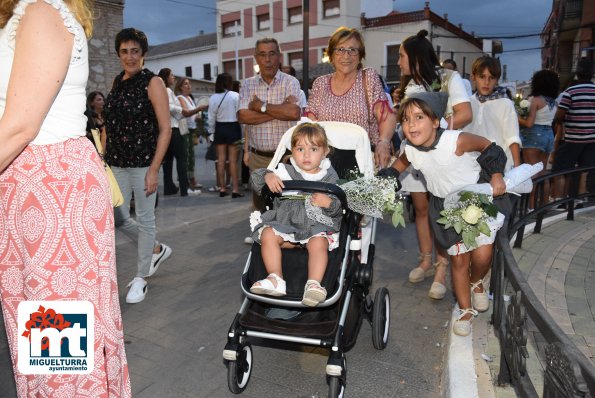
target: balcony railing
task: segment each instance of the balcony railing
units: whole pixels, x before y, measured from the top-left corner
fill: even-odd
[[[580,398],[595,397],[595,366],[576,346],[556,323],[541,303],[519,268],[513,255],[509,242],[512,235],[517,234],[516,244],[520,247],[525,226],[530,221],[536,220],[535,233],[540,233],[543,218],[547,211],[561,204],[566,204],[568,220],[573,220],[574,212],[574,199],[595,197],[595,193],[578,194],[578,182],[582,173],[586,171],[595,172],[595,167],[563,171],[543,176],[535,179],[535,197],[539,198],[543,192],[545,184],[549,178],[565,176],[570,182],[570,193],[568,197],[553,203],[545,203],[538,200],[534,204],[535,210],[528,212],[529,194],[523,195],[519,204],[518,218],[500,231],[496,241],[491,283],[491,289],[494,299],[492,318],[493,326],[500,342],[500,366],[498,378],[498,384],[510,383],[519,397],[528,397],[560,398],[565,397]],[[537,353],[543,366],[543,391],[538,392],[534,381],[530,378],[527,370],[529,327],[533,336],[538,336],[541,343]]]

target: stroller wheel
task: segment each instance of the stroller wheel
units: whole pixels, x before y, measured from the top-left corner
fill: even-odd
[[[344,397],[347,370],[346,363],[346,359],[344,355],[341,360],[342,364],[341,375],[339,376],[331,376],[327,375],[327,382],[329,386],[329,391],[328,398],[340,398]]]
[[[244,391],[249,381],[251,375],[253,359],[253,354],[251,346],[248,342],[241,345],[241,349],[236,360],[227,362],[228,376],[228,387],[231,392],[235,394],[239,394]]]
[[[344,395],[345,388],[344,384],[341,383],[340,377],[336,376],[334,376],[329,378],[329,392],[328,397],[331,398],[342,398]]]
[[[385,348],[388,342],[390,322],[390,299],[388,291],[386,288],[382,287],[376,291],[374,302],[372,318],[372,339],[374,348],[381,350]]]

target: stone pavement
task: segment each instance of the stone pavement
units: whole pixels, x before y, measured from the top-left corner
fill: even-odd
[[[567,221],[565,213],[544,220],[541,234],[531,234],[532,228],[527,227],[521,250],[513,247],[513,255],[529,284],[553,319],[576,345],[579,350],[595,364],[595,208],[591,207],[582,210],[576,210],[574,221]],[[487,364],[489,376],[496,381],[499,370],[499,345],[491,327],[488,323],[490,311],[480,316],[474,324],[475,353],[478,370],[487,368],[485,362],[481,357],[482,352],[495,360]],[[538,353],[539,337],[531,331],[528,342],[529,358],[526,366],[538,392],[542,392],[544,361]],[[510,387],[492,387],[489,392],[500,398],[516,396]],[[483,332],[478,333],[478,325]]]
[[[228,328],[241,303],[240,278],[249,248],[241,242],[248,231],[249,195],[241,199],[221,198],[216,194],[206,192],[196,197],[160,197],[158,212],[158,238],[173,248],[173,254],[150,280],[148,294],[143,302],[131,305],[125,303],[126,285],[136,273],[135,248],[121,234],[117,234],[117,256],[118,278],[128,361],[134,396],[143,398],[182,397],[232,397],[227,387],[227,372],[221,357]],[[346,354],[348,373],[346,395],[353,397],[440,397],[441,373],[447,338],[447,327],[453,302],[451,294],[441,301],[433,301],[426,296],[432,280],[413,285],[407,281],[407,275],[416,262],[417,252],[414,225],[399,230],[382,223],[378,231],[373,291],[385,285],[391,294],[391,327],[388,347],[382,352],[372,347],[371,329],[367,321],[363,323],[356,346]],[[242,397],[325,397],[328,390],[325,379],[326,349],[266,341],[253,341],[254,366],[251,380]],[[14,397],[15,393],[5,333],[0,331],[0,397]],[[213,163],[201,161],[197,163],[199,180],[207,187],[214,184]],[[204,159],[204,146],[197,150],[198,159]]]

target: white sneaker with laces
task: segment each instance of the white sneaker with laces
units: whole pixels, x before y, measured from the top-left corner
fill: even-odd
[[[129,289],[130,288],[126,297],[126,302],[131,304],[135,303],[139,303],[145,299],[148,288],[147,283],[143,278],[139,277],[135,277],[128,285]]]
[[[199,195],[203,192],[199,189],[188,188],[187,193],[188,191],[188,195]]]
[[[169,258],[172,253],[172,249],[168,246],[164,244],[161,244],[161,252],[153,254],[148,276],[152,276],[158,269],[161,264],[168,258]]]

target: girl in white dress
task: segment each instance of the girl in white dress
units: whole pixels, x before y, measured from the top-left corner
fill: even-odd
[[[492,234],[487,239],[477,240],[478,247],[470,250],[465,247],[460,236],[452,228],[447,230],[436,222],[444,205],[444,198],[449,194],[460,191],[465,186],[479,182],[489,182],[492,187],[494,197],[505,193],[503,174],[506,158],[502,149],[485,138],[456,130],[445,130],[440,128],[440,119],[446,107],[446,93],[414,93],[400,106],[399,115],[407,142],[405,150],[391,167],[380,171],[379,176],[397,176],[411,164],[422,173],[425,178],[430,196],[429,214],[430,224],[438,244],[450,254],[451,269],[454,288],[460,312],[453,326],[454,333],[465,337],[471,332],[471,320],[480,311],[486,311],[490,304],[483,279],[489,271],[492,257],[492,246],[497,231],[502,224],[502,219],[490,226]],[[479,238],[487,238],[484,234]]]

